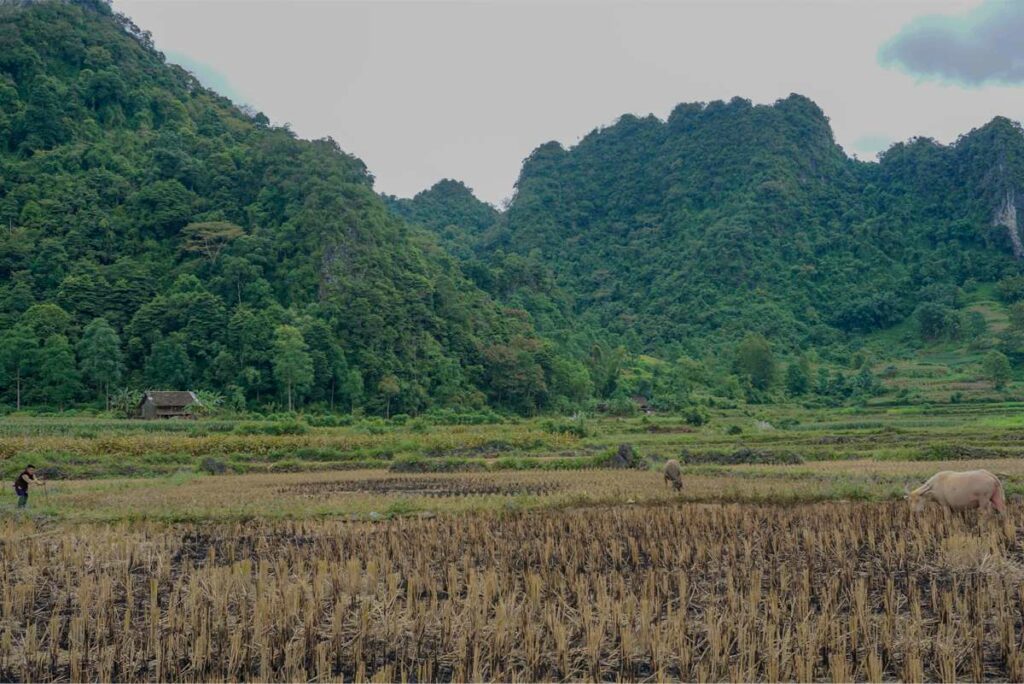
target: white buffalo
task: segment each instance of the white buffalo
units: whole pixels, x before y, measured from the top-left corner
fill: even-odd
[[[940,471],[927,480],[925,484],[912,491],[908,491],[905,498],[909,501],[913,512],[921,512],[930,501],[952,510],[979,509],[983,511],[995,510],[1000,513],[1005,513],[1006,507],[1002,484],[998,478],[987,470],[973,470],[964,472]]]

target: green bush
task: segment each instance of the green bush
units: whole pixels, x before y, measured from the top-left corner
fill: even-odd
[[[632,417],[636,415],[638,411],[637,404],[631,399],[625,396],[615,396],[608,402],[606,410],[609,415],[621,417]]]
[[[461,412],[451,409],[432,409],[421,417],[435,425],[471,425],[498,424],[504,422],[503,417],[488,409],[474,412]]]
[[[354,424],[355,418],[351,415],[346,414],[340,415],[327,414],[321,415],[306,416],[306,422],[313,427],[344,427]]]
[[[393,460],[388,470],[392,472],[411,473],[446,472],[479,471],[486,469],[486,465],[478,460],[451,457],[447,458],[426,458],[414,456],[409,456]]]
[[[701,407],[693,406],[683,413],[683,419],[688,425],[695,426],[701,426],[707,423],[710,418],[708,412]]]
[[[289,459],[280,461],[271,465],[269,469],[272,472],[300,472],[304,469],[301,463],[295,460]]]
[[[541,428],[550,433],[559,434],[569,434],[581,438],[589,436],[590,432],[584,418],[582,416],[569,419],[551,419],[541,422]]]
[[[729,465],[752,464],[789,465],[803,464],[804,460],[800,455],[792,452],[784,451],[777,452],[765,450],[756,450],[744,447],[732,452],[719,452],[711,451],[694,453],[684,449],[680,456],[680,462],[686,464],[710,464]]]
[[[252,435],[264,434],[267,435],[296,435],[305,434],[309,429],[306,424],[293,418],[294,419],[271,422],[243,423],[238,424],[234,429],[235,434]]]

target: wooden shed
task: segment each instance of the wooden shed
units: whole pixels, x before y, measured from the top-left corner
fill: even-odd
[[[636,405],[639,410],[646,415],[650,415],[654,413],[654,409],[647,397],[638,394],[630,397],[632,402]]]
[[[201,404],[193,391],[145,391],[140,401],[137,410],[137,417],[144,419],[160,419],[181,418],[190,419],[195,417],[191,406]]]

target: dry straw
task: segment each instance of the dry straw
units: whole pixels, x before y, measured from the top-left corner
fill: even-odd
[[[1024,592],[1021,551],[1011,523],[930,513],[913,519],[902,504],[823,504],[789,507],[742,505],[608,508],[393,520],[374,524],[319,521],[170,526],[153,523],[63,526],[60,534],[43,535],[31,522],[4,521],[0,529],[0,680],[373,680],[378,681],[521,680],[1015,680],[1024,680]]]

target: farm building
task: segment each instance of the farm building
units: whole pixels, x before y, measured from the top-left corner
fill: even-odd
[[[654,410],[648,398],[642,395],[634,395],[630,398],[640,411],[646,415],[650,415],[654,413]]]
[[[201,404],[193,391],[145,391],[138,405],[137,414],[139,418],[146,419],[195,418],[192,406]]]

